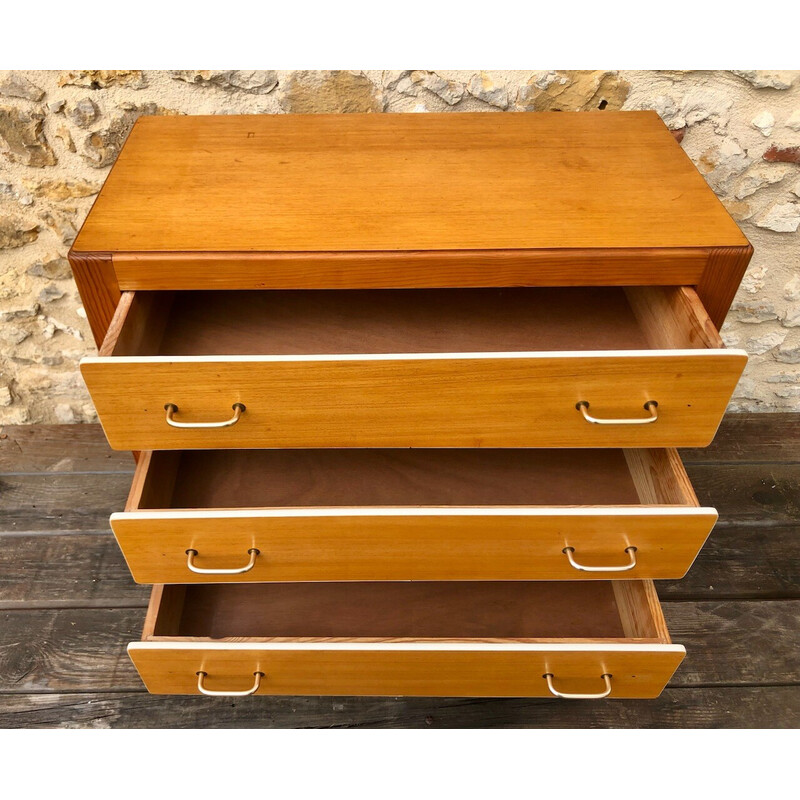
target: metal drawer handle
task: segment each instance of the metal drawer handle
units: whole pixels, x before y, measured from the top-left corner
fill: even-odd
[[[204,680],[207,676],[207,672],[199,671],[196,673],[198,678],[197,687],[199,692],[204,695],[209,696],[241,697],[255,694],[260,687],[261,680],[264,676],[264,673],[257,671],[253,673],[255,678],[253,686],[250,689],[242,691],[220,691],[207,689],[204,685]]]
[[[566,547],[561,551],[566,554],[570,565],[577,570],[588,572],[623,572],[628,571],[636,567],[637,562],[636,557],[637,548],[633,546],[625,548],[624,552],[629,554],[630,563],[620,566],[587,566],[580,564],[574,560],[573,554],[576,548],[570,547]]]
[[[178,406],[172,403],[167,403],[164,407],[166,411],[166,421],[170,426],[178,428],[221,428],[231,426],[238,422],[246,408],[244,404],[238,402],[233,404],[232,408],[234,412],[233,416],[229,419],[221,422],[180,422],[175,420],[174,416],[178,411]]]
[[[637,418],[602,419],[591,416],[588,412],[590,403],[586,401],[579,401],[576,405],[576,409],[580,411],[586,421],[594,424],[613,425],[628,425],[649,424],[657,421],[658,417],[657,410],[658,402],[650,400],[644,404],[644,409],[648,411],[650,415],[649,417]]]
[[[222,569],[216,568],[203,568],[197,567],[194,563],[194,559],[199,555],[197,550],[192,549],[186,550],[187,558],[187,565],[188,569],[197,574],[210,575],[232,575],[243,574],[250,571],[254,566],[260,552],[257,548],[252,548],[247,551],[250,556],[248,564],[243,567],[237,568]]]
[[[565,699],[600,699],[608,697],[612,691],[611,680],[611,675],[606,673],[601,676],[604,682],[606,687],[603,692],[588,694],[566,693],[560,692],[553,686],[553,673],[548,673],[543,676],[546,679],[548,688],[552,695]]]

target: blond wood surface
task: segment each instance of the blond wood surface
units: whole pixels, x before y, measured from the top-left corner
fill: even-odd
[[[626,298],[650,346],[655,349],[690,347],[720,349],[725,346],[695,291],[687,287],[631,287],[626,290]]]
[[[743,351],[695,351],[664,353],[555,354],[472,354],[456,356],[317,357],[161,358],[86,358],[80,367],[111,446],[116,449],[168,449],[262,447],[638,447],[703,446],[711,442],[747,358]],[[630,426],[591,425],[576,411],[576,402],[587,400],[596,416],[624,418],[644,414],[643,403],[657,400],[659,419],[655,424]],[[174,429],[165,422],[164,403],[176,403],[184,420],[212,422],[229,418],[235,402],[244,403],[247,409],[237,424],[223,429]]]
[[[592,285],[619,286],[642,285],[695,285],[702,279],[709,260],[709,250],[702,248],[601,248],[518,250],[501,250],[314,253],[114,253],[114,267],[122,290],[279,289],[331,289]]]
[[[678,504],[692,506],[699,505],[695,492],[677,451],[673,449],[625,449],[624,455],[629,470],[634,482],[641,504]]]
[[[267,581],[450,580],[567,580],[625,578],[678,578],[684,576],[717,519],[713,509],[580,509],[495,507],[413,508],[389,508],[266,510],[219,512],[131,512],[111,515],[111,525],[135,580],[140,583],[188,583]],[[200,576],[186,568],[188,547],[197,550],[196,566],[208,568],[235,568],[248,563],[248,549],[254,547],[261,551],[254,568],[244,575]],[[573,546],[575,560],[588,566],[622,565],[629,562],[625,547],[636,546],[637,568],[623,574],[582,572],[571,567],[562,549]]]
[[[655,112],[541,114],[297,115],[142,117],[137,122],[76,241],[75,251],[307,252],[742,246],[748,243]]]
[[[620,581],[616,580],[611,583],[625,636],[632,638],[644,638],[653,637],[670,644],[671,641],[655,587],[652,581]]]
[[[155,694],[197,694],[197,671],[206,671],[208,688],[223,691],[243,690],[252,686],[254,671],[264,672],[259,695],[329,695],[511,697],[550,697],[543,674],[553,673],[558,691],[584,693],[603,691],[602,673],[612,673],[612,697],[657,698],[686,654],[682,647],[670,645],[565,645],[557,643],[536,646],[523,644],[446,646],[431,644],[423,648],[410,645],[372,643],[358,649],[344,649],[342,643],[326,645],[309,643],[241,646],[192,643],[184,646],[147,642],[130,644],[128,651],[148,690]]]

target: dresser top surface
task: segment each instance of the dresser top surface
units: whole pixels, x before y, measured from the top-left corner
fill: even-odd
[[[582,112],[574,113],[488,113],[141,117],[137,122],[73,246],[79,252],[259,253],[526,250],[621,248],[742,247],[748,242],[655,112]]]

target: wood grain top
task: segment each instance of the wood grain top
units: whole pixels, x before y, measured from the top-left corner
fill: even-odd
[[[150,253],[318,253],[724,247],[747,247],[747,241],[655,112],[488,113],[143,117],[137,121],[75,243],[75,252]]]

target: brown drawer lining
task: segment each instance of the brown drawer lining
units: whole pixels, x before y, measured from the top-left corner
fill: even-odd
[[[162,635],[217,638],[234,637],[284,637],[471,638],[620,638],[626,635],[611,582],[356,582],[348,583],[309,583],[210,585],[187,586],[177,630],[158,632]]]

